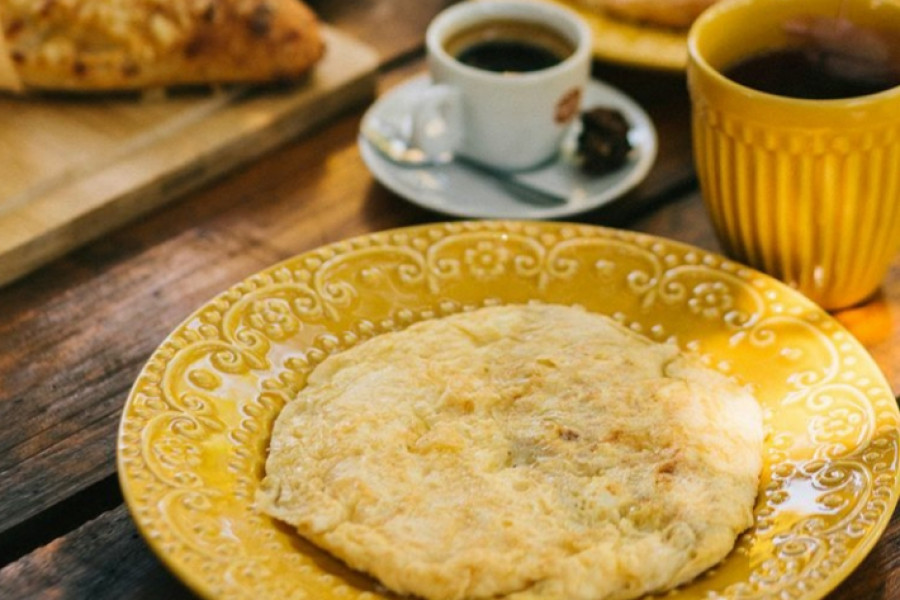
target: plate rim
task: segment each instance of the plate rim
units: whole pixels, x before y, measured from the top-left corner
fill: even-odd
[[[566,203],[544,207],[522,202],[520,214],[507,214],[494,211],[471,211],[438,204],[424,199],[424,194],[415,192],[400,184],[391,173],[403,171],[404,167],[393,165],[377,151],[361,132],[357,134],[357,148],[366,167],[375,180],[405,201],[432,212],[462,219],[537,220],[562,219],[598,209],[620,198],[632,190],[645,180],[656,162],[659,149],[658,134],[652,119],[639,103],[623,91],[604,81],[592,77],[587,84],[590,89],[613,96],[617,105],[638,121],[637,126],[646,133],[646,140],[639,158],[631,168],[626,177],[616,185],[594,195],[596,199],[590,202]],[[395,94],[407,89],[425,85],[431,76],[425,72],[413,76],[397,84],[374,101],[366,110],[360,122],[364,123],[366,119],[383,107]],[[419,168],[425,172],[429,168]]]
[[[346,246],[360,240],[426,230],[474,227],[473,232],[505,232],[510,228],[545,227],[558,228],[571,227],[581,230],[597,230],[599,234],[634,244],[641,240],[662,242],[668,246],[733,263],[730,259],[718,253],[701,248],[692,244],[652,234],[604,226],[572,222],[542,222],[514,220],[473,220],[423,223],[364,233],[311,248],[263,268],[214,295],[193,310],[171,330],[153,351],[136,377],[123,406],[116,437],[116,457],[117,475],[125,504],[134,525],[155,556],[166,566],[173,575],[202,598],[218,598],[201,577],[178,561],[155,540],[136,513],[136,499],[126,472],[123,437],[127,430],[127,411],[137,391],[140,380],[150,365],[162,354],[167,343],[214,302],[238,291],[254,278],[273,273],[287,265],[325,250]],[[891,488],[891,496],[875,523],[869,528],[865,543],[856,546],[852,555],[827,577],[820,580],[815,589],[816,595],[803,595],[802,599],[822,598],[832,591],[858,568],[881,538],[900,499],[900,469],[896,470]],[[861,342],[839,321],[792,288],[768,275],[735,262],[744,271],[769,283],[788,295],[791,300],[799,300],[823,315],[833,328],[847,336],[878,376],[878,381],[871,385],[886,388],[891,398],[895,398],[887,378]],[[891,414],[900,415],[900,410],[895,403]]]

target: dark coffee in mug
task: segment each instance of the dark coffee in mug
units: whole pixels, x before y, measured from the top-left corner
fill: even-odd
[[[862,78],[829,66],[826,55],[808,48],[800,47],[789,47],[765,52],[747,57],[724,70],[724,76],[740,84],[764,92],[794,98],[824,100],[856,97],[881,92],[900,85],[900,76],[896,73],[886,73],[877,77]]]
[[[575,49],[574,44],[560,33],[551,28],[535,22],[508,20],[494,20],[484,22],[458,32],[449,37],[444,45],[447,52],[463,64],[483,70],[502,73],[507,72],[529,72],[541,70],[557,65],[573,54]]]

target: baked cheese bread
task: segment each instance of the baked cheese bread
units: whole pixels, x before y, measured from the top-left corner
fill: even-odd
[[[380,335],[324,360],[309,376],[307,387],[277,417],[257,504],[263,511],[294,526],[300,534],[357,569],[371,574],[393,591],[433,600],[494,599],[620,600],[665,590],[688,580],[720,561],[732,548],[737,535],[752,524],[762,453],[761,412],[755,400],[733,381],[683,355],[674,345],[651,342],[605,317],[572,307],[531,304],[487,308],[415,324],[403,331]]]
[[[0,88],[19,91],[28,89],[78,91],[128,90],[216,83],[261,82],[297,78],[309,70],[322,56],[324,47],[318,22],[313,12],[298,0],[0,0],[0,23],[3,33],[0,54]]]

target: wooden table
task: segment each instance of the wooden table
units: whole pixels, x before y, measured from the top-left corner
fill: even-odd
[[[115,443],[121,409],[136,375],[157,345],[185,316],[212,296],[270,264],[320,245],[365,232],[446,219],[405,202],[374,181],[360,159],[355,142],[362,106],[169,205],[86,246],[0,290],[0,598],[189,598],[192,594],[163,567],[138,534],[123,503],[116,476]],[[683,75],[596,64],[594,74],[627,92],[646,108],[659,131],[659,157],[648,179],[620,201],[571,220],[649,232],[718,250],[701,202],[691,162],[688,99]],[[422,37],[426,24],[450,0],[323,0],[313,5],[324,21],[372,45],[380,55],[379,93],[422,70]],[[896,261],[880,296],[867,305],[837,315],[871,351],[897,395],[900,391],[900,260]],[[829,598],[900,598],[900,519],[896,518],[863,564]]]

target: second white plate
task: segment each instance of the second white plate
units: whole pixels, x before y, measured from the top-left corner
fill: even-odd
[[[638,104],[622,92],[604,83],[592,80],[587,87],[583,105],[586,109],[601,106],[618,109],[630,123],[629,139],[633,147],[626,163],[620,169],[602,176],[589,176],[581,172],[572,159],[579,127],[574,126],[565,139],[558,160],[538,169],[515,174],[514,178],[519,183],[566,198],[565,202],[542,204],[528,202],[507,183],[458,162],[437,166],[413,167],[401,166],[385,157],[360,135],[359,140],[360,153],[366,165],[379,181],[397,194],[422,207],[449,215],[467,218],[542,219],[560,218],[594,209],[620,196],[634,187],[647,175],[656,157],[657,141],[655,129],[649,117]],[[400,94],[429,86],[430,80],[426,74],[412,79],[384,95],[368,110],[364,120],[390,111]]]

